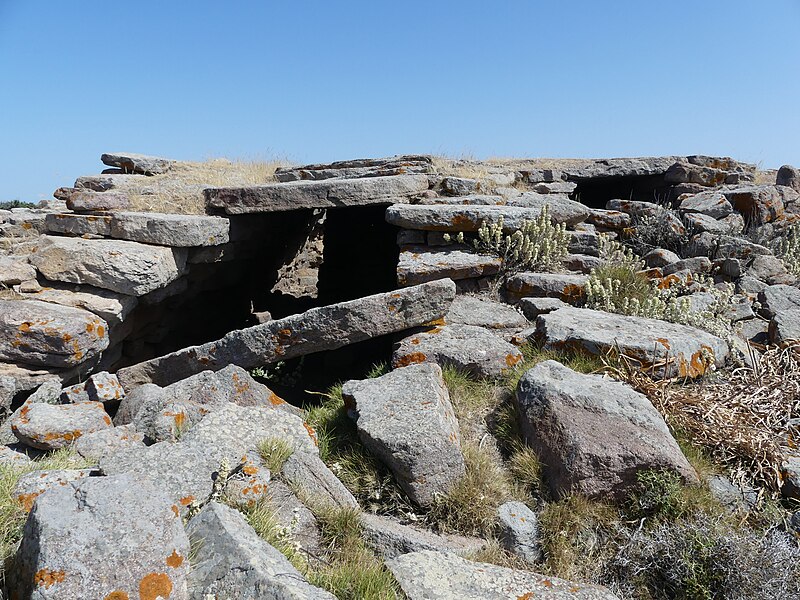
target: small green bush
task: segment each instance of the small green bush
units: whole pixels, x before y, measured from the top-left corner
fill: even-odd
[[[38,206],[36,204],[25,202],[15,199],[16,200],[0,202],[0,210],[8,210],[16,208],[35,208]]]

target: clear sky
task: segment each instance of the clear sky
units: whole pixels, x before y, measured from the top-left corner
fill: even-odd
[[[100,2],[92,0],[0,0],[0,199],[40,200],[83,174],[100,172],[99,155],[105,151],[133,151],[183,159],[284,157],[301,163],[412,152],[473,156],[594,157],[706,153],[731,156],[770,167],[800,162],[800,0],[705,0],[417,1],[178,1]]]

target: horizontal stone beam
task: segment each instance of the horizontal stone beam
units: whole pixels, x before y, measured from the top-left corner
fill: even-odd
[[[423,174],[413,175],[385,176],[356,179],[328,179],[320,181],[298,181],[247,187],[222,187],[205,189],[206,204],[212,208],[224,209],[227,214],[236,214],[262,212],[274,212],[303,209],[320,209],[402,203],[428,189],[428,176]]]
[[[444,279],[420,285],[309,310],[303,313],[244,329],[230,332],[220,340],[186,348],[167,355],[119,370],[117,376],[127,391],[140,384],[150,383],[165,386],[205,370],[219,370],[231,364],[250,369],[270,363],[313,353],[338,349],[344,346],[415,327],[443,318],[449,309],[455,295],[455,285],[452,280]]]

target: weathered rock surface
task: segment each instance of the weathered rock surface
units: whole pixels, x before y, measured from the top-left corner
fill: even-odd
[[[22,443],[35,448],[50,450],[68,446],[83,435],[112,427],[110,418],[100,402],[86,402],[74,404],[60,405],[37,402],[27,403],[11,418],[11,427],[14,434]]]
[[[405,594],[412,600],[446,600],[465,599],[498,600],[540,598],[552,600],[618,600],[616,596],[602,587],[579,584],[526,571],[515,570],[490,564],[469,561],[451,553],[426,550],[402,555],[386,561],[386,565],[398,581]]]
[[[359,159],[335,162],[327,164],[313,164],[295,167],[278,168],[275,173],[276,179],[281,182],[287,182],[303,180],[321,180],[335,178],[354,178],[396,175],[431,172],[433,168],[431,157],[426,155],[402,155],[385,158],[373,159]]]
[[[499,538],[504,547],[513,554],[530,563],[538,562],[542,555],[542,549],[539,537],[538,519],[535,513],[524,503],[517,501],[508,501],[498,507]]]
[[[28,472],[20,477],[11,494],[13,500],[20,504],[22,508],[26,513],[31,510],[36,499],[48,490],[58,486],[65,486],[70,482],[89,477],[92,471],[88,469],[61,469],[57,470],[41,470]]]
[[[664,420],[645,396],[618,382],[606,379],[601,376],[579,374],[555,361],[541,362],[526,373],[519,382],[516,397],[522,431],[527,443],[532,446],[546,466],[547,481],[554,494],[561,496],[574,492],[597,498],[611,496],[620,499],[637,483],[636,473],[644,469],[676,471],[686,483],[697,483],[697,476],[671,435]]]
[[[434,328],[433,330],[416,334],[402,340],[394,351],[392,362],[394,367],[401,367],[424,362],[431,362],[444,366],[452,366],[472,374],[477,377],[500,377],[523,359],[522,354],[516,347],[484,328],[468,325],[447,325]]]
[[[367,543],[381,556],[385,559],[391,559],[403,554],[424,550],[431,550],[451,552],[461,555],[477,552],[485,546],[485,541],[479,538],[472,538],[448,534],[439,535],[425,529],[402,524],[391,518],[367,513],[363,513],[360,518],[362,533]]]
[[[784,212],[784,207],[781,195],[775,186],[745,186],[723,191],[725,196],[736,210],[756,224],[761,224],[773,221],[783,216]]]
[[[129,241],[43,236],[37,251],[31,257],[31,261],[47,279],[69,283],[87,284],[133,296],[141,296],[166,285],[182,275],[186,260],[186,250],[147,245]]]
[[[302,497],[311,499],[314,503],[328,507],[357,509],[359,505],[355,498],[319,457],[316,453],[308,452],[295,452],[286,460],[281,471],[282,476]]]
[[[0,286],[5,286],[9,287],[36,278],[36,270],[25,261],[18,258],[5,256],[0,256]]]
[[[484,327],[492,329],[521,328],[529,326],[528,320],[514,308],[508,305],[485,298],[466,295],[457,295],[454,300],[445,318],[446,324],[460,324]]]
[[[517,305],[520,310],[527,319],[534,321],[539,315],[548,313],[563,308],[568,308],[571,306],[557,298],[551,298],[527,297],[521,299]]]
[[[260,538],[239,512],[222,504],[212,502],[205,506],[187,525],[187,534],[198,541],[197,558],[189,577],[190,598],[200,600],[210,598],[235,598],[243,600],[258,600],[266,598],[278,600],[335,599],[333,595],[308,583],[281,552]]]
[[[134,447],[144,447],[143,434],[137,432],[132,425],[122,425],[116,427],[105,429],[80,436],[74,443],[74,450],[85,459],[98,462],[103,459],[109,457],[119,449]]]
[[[126,210],[130,205],[130,198],[127,194],[118,192],[97,192],[90,190],[82,190],[73,188],[66,198],[66,205],[69,210],[78,212],[101,211]]]
[[[767,318],[771,318],[782,311],[800,309],[800,289],[793,286],[782,284],[767,286],[758,293],[758,301],[761,306],[761,314]]]
[[[341,390],[346,402],[355,412],[359,436],[365,446],[393,472],[395,478],[413,501],[422,506],[429,506],[438,495],[447,493],[465,472],[464,460],[461,452],[459,427],[439,365],[421,364],[398,369],[378,378],[347,382]]]
[[[773,318],[769,326],[769,334],[773,343],[782,343],[791,340],[800,340],[800,309],[789,309],[778,312]]]
[[[499,271],[502,260],[498,257],[479,254],[465,247],[433,249],[425,247],[410,247],[401,251],[397,268],[397,281],[400,286],[414,285],[443,278],[448,278],[456,280],[494,275]]]
[[[602,354],[612,349],[617,349],[624,354],[640,362],[643,367],[653,367],[656,373],[664,373],[668,377],[697,377],[711,369],[723,366],[729,354],[727,344],[719,338],[696,328],[654,319],[627,316],[586,309],[566,308],[539,316],[537,320],[537,335],[548,349],[573,349],[595,354]]]
[[[24,298],[58,305],[84,309],[98,316],[112,327],[122,322],[139,303],[136,297],[126,295],[90,286],[85,286],[54,283],[38,291],[22,293]]]
[[[221,245],[230,241],[230,224],[228,219],[211,216],[155,213],[147,212],[115,212],[107,215],[89,215],[62,213],[48,214],[46,218],[47,229],[51,232],[78,235],[90,234],[150,244],[177,247],[200,247]]]
[[[116,375],[106,372],[99,372],[91,375],[88,379],[85,387],[89,401],[105,402],[115,402],[121,400],[124,395],[124,391]]]
[[[107,323],[95,315],[84,310],[35,301],[0,300],[0,359],[47,367],[72,367],[95,357],[109,346]]]
[[[509,295],[509,299],[513,301],[518,300],[523,297],[541,297],[556,298],[572,305],[585,297],[585,286],[589,276],[581,274],[567,274],[524,272],[515,274],[508,278],[505,285]]]
[[[682,211],[693,213],[700,213],[711,217],[715,219],[721,219],[729,215],[733,212],[733,207],[723,193],[718,191],[709,191],[693,195],[681,196],[678,208]]]
[[[706,232],[693,237],[687,250],[691,256],[706,256],[714,259],[731,257],[745,259],[758,255],[767,255],[772,253],[769,249],[763,246],[738,237],[727,235],[719,235]]]
[[[456,232],[473,232],[478,230],[482,223],[495,224],[502,218],[504,232],[512,232],[521,228],[524,222],[535,220],[540,216],[542,208],[546,203],[550,208],[550,215],[553,222],[573,225],[582,221],[588,216],[588,209],[579,203],[572,201],[564,201],[556,203],[549,199],[534,207],[508,206],[429,205],[394,205],[387,208],[386,219],[388,223],[402,228],[416,230]]]
[[[776,177],[776,185],[783,186],[789,187],[799,192],[800,192],[800,170],[790,165],[782,165],[778,171]]]
[[[134,153],[105,153],[101,155],[101,161],[106,165],[122,169],[126,173],[136,173],[146,175],[153,175],[165,173],[171,169],[177,161],[163,158]]]
[[[125,388],[130,389],[135,385],[151,382],[161,385],[166,385],[205,370],[217,370],[231,364],[250,369],[279,360],[284,360],[311,353],[339,348],[348,344],[422,325],[445,316],[455,295],[455,284],[446,279],[315,309],[303,313],[230,333],[218,341],[192,347],[118,371],[117,375]]]
[[[303,181],[247,187],[213,188],[204,190],[208,207],[224,209],[227,214],[238,214],[258,212],[276,212],[288,210],[311,209],[322,209],[352,206],[363,206],[404,202],[428,189],[429,184],[427,175],[420,174],[361,178],[363,179],[328,179],[321,181]]]
[[[122,599],[127,598],[155,599],[159,597],[179,600],[188,598],[187,584],[189,541],[174,505],[157,485],[122,476],[84,478],[50,490],[38,497],[29,516],[15,565],[11,570],[12,597],[45,599],[74,598]]]

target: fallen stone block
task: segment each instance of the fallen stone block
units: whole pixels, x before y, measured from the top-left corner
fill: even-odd
[[[696,328],[649,318],[626,316],[587,309],[565,308],[537,317],[537,336],[544,344],[544,349],[565,350],[577,350],[596,355],[602,355],[609,351],[617,351],[636,360],[645,368],[652,368],[654,372],[669,377],[698,377],[715,368],[723,366],[729,354],[727,344],[718,337]]]
[[[723,193],[718,191],[708,191],[697,194],[681,196],[679,199],[679,204],[678,209],[683,212],[704,214],[715,219],[721,219],[730,215],[733,211],[733,207]]]
[[[103,164],[121,169],[124,173],[134,173],[146,175],[154,175],[166,173],[178,162],[174,160],[134,153],[105,153],[100,156]]]
[[[479,254],[464,247],[434,249],[423,247],[411,247],[401,251],[397,268],[397,283],[402,286],[413,285],[444,278],[456,280],[494,275],[499,272],[502,263],[501,258]]]
[[[586,295],[585,285],[588,280],[588,276],[584,274],[567,274],[545,273],[524,272],[515,274],[508,278],[505,285],[510,301],[514,302],[524,297],[542,297],[559,299],[569,304],[579,303]]]
[[[779,190],[774,185],[761,185],[757,186],[745,186],[723,191],[727,199],[736,210],[755,224],[762,224],[780,219],[784,214],[784,205]]]
[[[540,561],[542,556],[542,548],[539,533],[538,520],[536,515],[524,502],[514,501],[508,501],[498,507],[499,537],[503,546],[510,552],[529,563],[535,563]]]
[[[772,319],[769,325],[769,335],[772,342],[776,344],[787,342],[791,340],[800,340],[800,309],[789,309],[778,312]]]
[[[479,551],[485,547],[486,543],[484,539],[448,534],[437,534],[425,529],[402,524],[392,518],[368,513],[363,513],[360,518],[362,534],[367,544],[375,550],[383,559],[390,559],[407,553],[425,550],[433,550],[454,553],[460,555],[470,554]]]
[[[344,508],[357,509],[359,504],[351,493],[319,457],[316,453],[306,452],[295,452],[286,460],[281,471],[283,477],[304,499],[308,499],[313,504],[336,508]]]
[[[66,205],[69,210],[80,212],[107,211],[120,211],[128,209],[130,205],[130,198],[128,194],[117,192],[97,192],[90,190],[84,190],[73,188],[66,197]]]
[[[613,593],[599,586],[580,584],[527,571],[518,570],[467,560],[452,553],[424,550],[401,555],[386,561],[386,565],[395,577],[410,600],[453,599],[478,599],[485,600],[532,599],[537,598],[557,600],[567,599],[584,600],[619,600]]]
[[[513,307],[506,304],[483,298],[466,295],[457,295],[454,300],[445,318],[446,324],[459,324],[477,326],[493,329],[522,328],[530,326],[528,320]]]
[[[144,447],[143,434],[137,432],[132,425],[121,425],[80,436],[74,443],[74,448],[77,453],[84,458],[98,463],[123,448]]]
[[[134,308],[139,304],[136,297],[117,293],[107,290],[85,285],[84,286],[53,283],[35,292],[23,293],[24,298],[58,305],[84,309],[98,316],[112,327],[123,322]]]
[[[401,155],[384,158],[372,159],[359,159],[335,162],[327,164],[313,164],[295,167],[279,167],[275,172],[276,179],[281,182],[287,182],[305,180],[321,180],[335,178],[352,178],[371,177],[433,172],[432,157],[425,155]]]
[[[27,520],[15,564],[10,571],[10,596],[21,598],[82,598],[113,599],[136,598],[188,598],[187,577],[189,570],[189,541],[174,505],[157,485],[124,476],[114,477],[89,477],[57,486],[38,497]]]
[[[431,362],[444,366],[451,366],[480,378],[495,378],[500,377],[516,366],[524,358],[519,349],[488,330],[481,327],[466,325],[448,325],[437,327],[430,331],[419,333],[403,339],[393,353],[392,363],[395,368],[426,362]]]
[[[526,441],[535,451],[546,468],[546,479],[553,493],[559,496],[578,493],[595,498],[613,497],[622,500],[637,483],[637,473],[643,470],[667,470],[678,473],[686,483],[698,483],[697,475],[682,453],[662,417],[645,396],[621,383],[598,376],[577,373],[555,361],[549,360],[535,366],[522,377],[517,388],[516,399],[522,432]]]
[[[19,441],[31,447],[46,450],[58,449],[69,445],[84,435],[112,427],[111,420],[99,402],[87,402],[75,404],[57,405],[40,402],[38,403],[27,403],[11,419],[12,431]]]
[[[0,359],[45,367],[71,367],[94,358],[109,346],[107,322],[84,310],[35,301],[19,300],[0,300]]]
[[[760,312],[766,318],[770,319],[780,312],[791,310],[800,309],[800,289],[793,286],[782,284],[778,284],[766,287],[758,293],[758,301],[761,306]]]
[[[438,495],[446,494],[465,473],[464,461],[460,446],[460,430],[439,365],[421,364],[398,369],[378,378],[348,382],[341,388],[346,404],[355,411],[357,427],[360,439],[372,454],[376,456],[391,470],[399,484],[414,502],[422,506],[430,506]]]
[[[79,480],[90,476],[92,469],[59,469],[57,470],[39,470],[26,473],[19,478],[11,493],[12,499],[20,505],[25,513],[30,512],[36,499],[48,490],[58,486],[66,486],[69,482]]]
[[[206,189],[204,193],[208,207],[222,209],[228,214],[238,214],[260,212],[274,212],[304,209],[322,209],[342,207],[378,205],[404,202],[428,189],[429,185],[427,174],[360,178],[358,179],[328,179],[321,181],[302,181],[246,187],[222,187]]]
[[[419,326],[444,317],[455,295],[455,283],[446,279],[310,310],[306,312],[245,329],[234,331],[217,341],[184,349],[162,357],[119,370],[116,375],[126,389],[149,382],[166,385],[205,370],[218,370],[230,364],[250,369],[280,360],[285,360],[311,353],[336,349],[357,342]]]
[[[20,258],[4,256],[0,256],[0,286],[4,286],[8,287],[19,284],[25,281],[31,280],[36,278],[36,270],[29,264]]]
[[[165,286],[183,274],[187,253],[185,249],[146,245],[129,241],[44,236],[37,250],[31,257],[31,261],[47,279],[69,283],[87,284],[133,296],[140,296]]]

